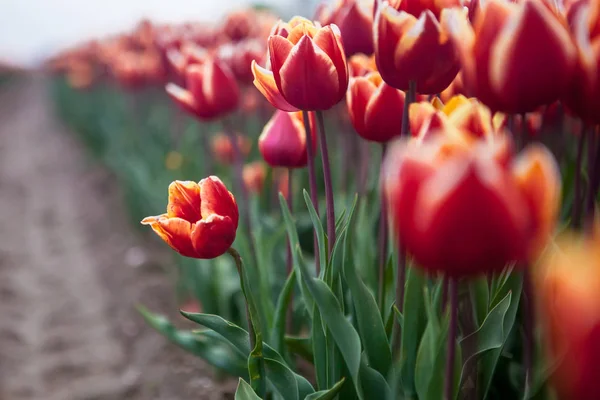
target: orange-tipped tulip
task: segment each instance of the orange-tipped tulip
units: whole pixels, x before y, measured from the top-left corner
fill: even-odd
[[[264,185],[267,172],[264,163],[260,161],[256,161],[245,165],[243,169],[243,181],[246,188],[250,193],[258,194],[262,192]]]
[[[255,85],[273,106],[284,111],[313,110],[328,110],[343,99],[348,85],[348,71],[340,32],[335,24],[320,28],[304,18],[295,17],[287,24],[281,23],[274,28],[274,33],[268,38],[269,59],[272,71],[261,67],[256,62],[252,63]]]
[[[221,117],[233,111],[237,108],[239,99],[239,89],[236,80],[229,68],[212,58],[207,60],[202,64],[195,64],[191,65],[186,68],[186,88],[180,87],[172,83],[166,84],[166,90],[170,97],[184,109],[193,115],[203,120],[210,120]]]
[[[548,338],[547,347],[551,363],[557,363],[557,367],[553,375],[553,380],[560,399],[594,400],[598,398],[598,361],[600,355],[600,287],[600,235],[593,238],[562,237],[542,261],[535,281],[544,329],[544,336]]]
[[[367,56],[363,54],[355,54],[348,59],[348,68],[350,77],[364,76],[371,72],[376,71],[377,69],[374,56]]]
[[[232,142],[229,136],[223,133],[217,133],[212,137],[210,145],[213,154],[217,161],[222,164],[229,165],[234,162],[234,150]],[[246,157],[250,152],[252,145],[250,139],[246,136],[238,133],[236,135],[238,148],[239,148],[242,157]]]
[[[469,95],[474,95],[493,110],[509,113],[522,113],[534,111],[541,105],[552,103],[564,94],[571,80],[576,60],[576,51],[567,29],[558,17],[542,0],[527,0],[517,4],[501,0],[492,0],[481,4],[473,26],[464,20],[457,24],[451,24],[450,36],[460,50],[463,69],[462,74],[466,90]],[[452,13],[459,14],[455,9]]]
[[[466,17],[463,12],[450,13],[446,10],[442,10],[439,21],[431,11],[427,10],[421,13],[418,18],[403,11],[398,12],[387,2],[383,2],[379,7],[374,25],[375,45],[375,51],[378,69],[386,83],[398,89],[406,91],[409,87],[409,82],[415,82],[417,92],[423,94],[436,94],[447,88],[456,76],[460,68],[454,43],[448,39],[447,25],[460,23],[454,20],[461,19],[466,21]]]
[[[190,181],[175,181],[169,187],[169,195],[167,213],[161,215],[143,218],[142,224],[151,226],[155,233],[177,252],[187,257],[209,259],[217,257],[225,253],[235,240],[239,217],[238,209],[235,199],[218,177],[211,176],[202,180],[198,183]]]
[[[534,258],[549,236],[556,219],[560,182],[557,166],[550,152],[541,146],[528,149],[514,160],[506,159],[506,143],[495,141],[465,141],[451,135],[435,134],[426,141],[403,140],[397,143],[388,152],[382,172],[382,189],[388,200],[391,218],[399,240],[420,266],[431,271],[442,272],[455,277],[466,276],[502,269],[507,263]]]
[[[289,113],[278,110],[268,122],[265,126],[258,140],[259,150],[265,161],[272,167],[299,168],[305,167],[307,163],[306,135],[301,112]],[[312,112],[310,119],[313,149],[316,150],[315,120]]]
[[[373,0],[337,0],[334,4],[327,6],[324,2],[318,10],[316,18],[323,26],[331,24],[336,24],[340,30],[346,55],[349,57],[355,54],[361,53],[369,55],[373,53],[373,37],[372,33],[373,19]]]
[[[349,88],[347,95],[348,110],[352,124],[360,136],[367,140],[377,142],[384,143],[401,134],[402,114],[406,95],[401,91],[390,86],[383,81],[378,72],[373,72],[364,77],[354,77],[350,79]]]

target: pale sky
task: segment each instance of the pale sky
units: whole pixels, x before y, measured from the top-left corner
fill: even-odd
[[[144,17],[161,22],[166,22],[187,20],[212,21],[221,17],[228,11],[250,4],[252,0],[0,0],[0,59],[31,65],[43,59],[57,50],[86,39],[131,28],[138,21]],[[288,14],[301,12],[301,10],[313,9],[317,0],[262,0],[258,3],[274,5]]]

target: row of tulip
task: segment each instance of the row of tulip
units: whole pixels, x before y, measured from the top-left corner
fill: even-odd
[[[561,3],[538,0],[507,1],[343,0],[318,8],[316,22],[300,17],[278,22],[270,13],[248,10],[231,14],[218,26],[191,24],[163,27],[144,22],[132,33],[78,47],[53,59],[50,67],[61,73],[82,98],[115,83],[131,91],[129,109],[138,125],[124,158],[147,159],[152,141],[161,142],[169,176],[210,176],[199,181],[175,179],[169,186],[167,212],[141,220],[173,249],[186,258],[222,262],[225,252],[231,256],[230,265],[193,266],[192,286],[215,277],[231,296],[231,286],[218,269],[237,271],[239,308],[215,314],[182,312],[185,317],[205,327],[202,331],[178,332],[168,321],[143,310],[149,322],[173,341],[241,379],[236,398],[263,398],[271,393],[284,399],[409,398],[429,399],[533,397],[594,398],[595,358],[598,354],[600,311],[595,300],[600,278],[600,235],[594,223],[600,188],[600,103],[599,0],[581,0]],[[189,136],[196,138],[198,157],[181,146],[179,114],[151,135],[141,130],[140,107],[161,85],[179,109],[201,124]],[[198,296],[204,308],[214,288],[203,285]],[[273,205],[274,192],[280,192],[281,218]],[[580,232],[564,239],[556,236],[565,228]],[[260,154],[264,162],[243,163]],[[300,368],[299,357],[308,361],[311,368]],[[209,134],[217,125],[223,134]],[[119,144],[106,154],[123,150]],[[287,246],[279,233],[287,232]],[[215,159],[230,168],[216,167]],[[252,141],[259,151],[251,155]],[[192,170],[183,169],[191,158]],[[296,205],[302,196],[306,207]]]

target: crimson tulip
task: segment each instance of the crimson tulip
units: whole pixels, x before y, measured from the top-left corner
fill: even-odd
[[[299,168],[307,166],[306,133],[301,112],[289,113],[279,110],[278,109],[265,126],[258,140],[258,144],[259,150],[265,161],[272,167]],[[313,151],[316,151],[315,119],[311,112],[310,120],[312,139]]]
[[[384,83],[378,72],[372,72],[364,77],[354,77],[350,79],[349,88],[347,95],[348,110],[352,124],[360,136],[367,140],[382,143],[387,142],[396,136],[400,135],[402,122],[402,110],[404,109],[405,93]]]
[[[317,11],[316,18],[323,26],[331,24],[335,24],[339,27],[346,55],[349,57],[355,54],[362,53],[368,55],[373,54],[373,37],[372,33],[373,19],[373,0],[337,0],[335,3],[329,6],[323,3]]]

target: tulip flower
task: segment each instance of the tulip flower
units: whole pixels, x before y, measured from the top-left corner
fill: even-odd
[[[473,26],[465,20],[455,20],[460,23],[449,24],[448,34],[459,50],[461,58],[463,79],[467,93],[475,96],[494,111],[500,111],[508,113],[524,113],[533,111],[542,105],[552,103],[564,94],[571,80],[576,60],[576,50],[566,28],[552,10],[540,0],[526,0],[516,4],[501,0],[491,0],[481,5]],[[449,13],[460,14],[455,9]]]
[[[301,168],[307,166],[306,133],[303,123],[301,112],[289,113],[283,111],[277,110],[273,116],[265,126],[258,140],[258,144],[259,150],[265,161],[272,167]],[[312,114],[310,120],[311,126],[313,151],[316,151],[316,141],[315,129],[316,123]]]
[[[372,33],[373,19],[373,0],[338,0],[330,6],[322,3],[316,14],[316,19],[324,26],[331,24],[335,24],[339,27],[346,55],[349,57],[355,54],[362,53],[368,55],[373,54],[373,37]]]
[[[252,193],[259,194],[263,189],[267,172],[264,163],[260,161],[256,161],[245,165],[243,169],[243,181],[245,186],[248,191]]]
[[[458,57],[454,43],[448,39],[448,26],[459,23],[461,19],[466,22],[465,14],[460,12],[450,13],[446,10],[442,10],[439,20],[431,11],[425,10],[417,17],[403,11],[397,11],[387,1],[380,4],[374,23],[375,51],[378,69],[385,82],[391,86],[406,92],[409,88],[409,82],[413,82],[416,86],[416,92],[423,94],[436,94],[447,88],[456,76],[460,68]]]
[[[239,89],[235,78],[229,69],[225,65],[211,58],[206,60],[202,65],[194,64],[187,67],[185,72],[186,88],[183,88],[172,83],[166,84],[166,90],[170,97],[185,110],[198,118],[205,120],[211,120],[222,116],[235,110],[238,106],[239,94]]]
[[[232,43],[221,46],[218,51],[218,58],[228,65],[236,78],[242,83],[248,83],[252,82],[253,78],[251,66],[253,60],[257,60],[260,62],[264,58],[265,50],[264,45],[256,39],[246,39],[233,44]]]
[[[387,142],[400,134],[402,122],[402,110],[404,109],[405,95],[402,91],[396,89],[386,84],[377,72],[371,72],[367,76],[351,78],[347,95],[348,110],[352,124],[360,136],[367,140],[382,143]]]
[[[564,237],[558,240],[553,250],[546,255],[542,262],[535,280],[545,335],[548,339],[546,345],[550,358],[550,362],[557,362],[557,367],[552,377],[560,399],[592,400],[598,398],[598,372],[597,363],[600,356],[600,311],[598,307],[600,303],[600,235],[593,238]]]
[[[348,59],[348,68],[350,77],[364,76],[371,72],[376,71],[377,69],[374,56],[367,56],[363,54],[355,54]]]
[[[229,136],[223,133],[217,133],[212,137],[210,145],[212,152],[217,160],[222,164],[229,165],[233,163],[235,157],[234,152],[233,144]],[[250,152],[252,144],[248,137],[239,133],[236,134],[238,147],[243,157],[247,156]]]
[[[169,193],[167,213],[157,216],[145,217],[141,223],[145,225],[150,225],[154,232],[172,248],[183,256],[204,259],[209,259],[217,257],[225,253],[235,240],[239,217],[238,208],[234,197],[218,177],[211,176],[202,180],[198,183],[190,181],[174,181],[169,187]]]
[[[444,133],[433,135],[426,141],[401,140],[388,151],[382,173],[382,190],[387,199],[391,217],[398,239],[423,269],[445,273],[452,277],[468,276],[484,272],[501,270],[507,263],[534,259],[547,240],[554,227],[559,205],[560,179],[557,165],[549,151],[540,145],[527,148],[519,157],[512,159],[507,151],[506,142],[491,140],[466,141]]]
[[[301,110],[328,110],[343,99],[348,85],[348,71],[340,32],[336,25],[329,25],[321,28],[316,26],[310,21],[300,17],[295,17],[288,24],[282,23],[275,27],[274,32],[268,39],[269,59],[272,71],[261,67],[255,62],[251,63],[254,76],[254,84],[273,106],[284,111],[291,112]]]
[[[223,23],[223,32],[227,38],[234,42],[236,42],[252,36],[254,29],[253,12],[250,10],[240,10],[228,14]]]

